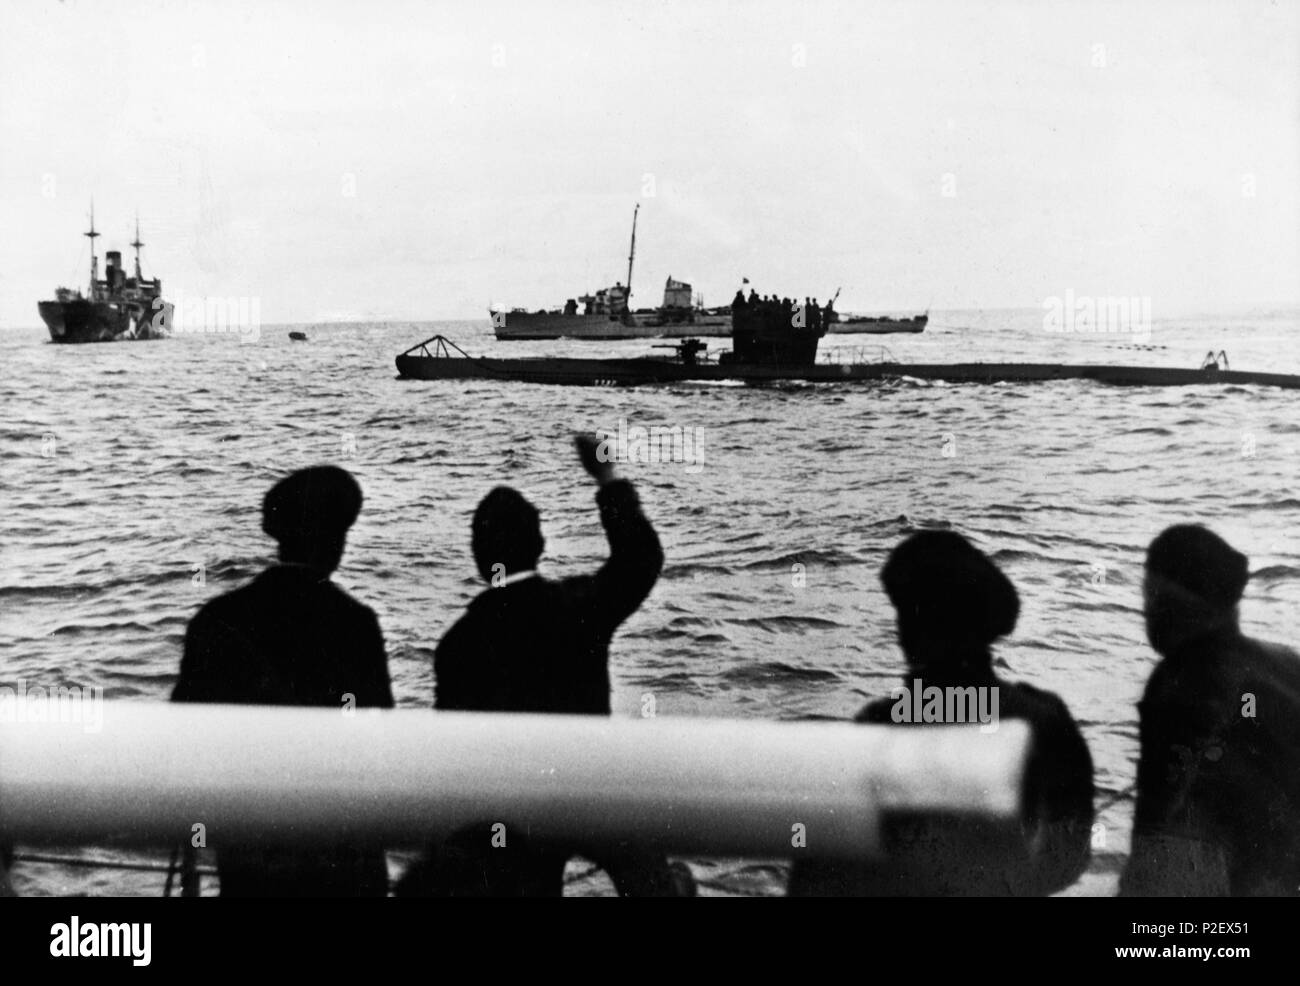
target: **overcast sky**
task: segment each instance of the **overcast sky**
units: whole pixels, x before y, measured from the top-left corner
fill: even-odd
[[[4,2],[0,41],[0,326],[39,325],[35,302],[87,278],[86,213],[93,194],[102,250],[126,247],[137,208],[144,228],[146,274],[161,276],[168,293],[259,297],[263,322],[480,317],[490,302],[539,308],[625,278],[632,206],[641,203],[633,304],[657,305],[667,275],[692,282],[709,303],[726,303],[744,275],[762,291],[825,297],[842,285],[841,310],[1035,306],[1063,293],[1152,297],[1153,314],[1300,301],[1300,3],[784,2],[534,3],[174,3]]]

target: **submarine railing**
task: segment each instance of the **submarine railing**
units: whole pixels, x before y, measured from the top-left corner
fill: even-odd
[[[545,841],[641,840],[674,851],[718,856],[875,858],[883,854],[879,822],[890,810],[956,812],[1011,818],[1018,814],[1029,731],[1021,722],[905,729],[855,724],[683,718],[613,719],[601,717],[208,705],[105,701],[95,730],[78,721],[0,721],[0,844],[29,846],[113,844],[158,847],[225,844],[273,840],[308,845],[344,840],[396,849],[417,848],[466,824],[489,822]]]
[[[451,350],[468,359],[473,358],[454,342],[445,336],[439,334],[417,343],[401,354],[402,356],[417,355],[432,358],[451,358]],[[428,347],[430,343],[434,344],[434,349],[431,353]]]

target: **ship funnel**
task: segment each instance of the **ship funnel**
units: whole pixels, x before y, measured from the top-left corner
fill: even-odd
[[[121,251],[106,251],[106,277],[110,290],[115,292],[120,289],[124,276],[124,272],[121,265]]]

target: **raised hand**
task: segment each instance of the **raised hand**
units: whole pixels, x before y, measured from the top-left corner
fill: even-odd
[[[602,460],[599,453],[602,443],[592,435],[583,433],[574,434],[574,443],[578,451],[580,460],[586,472],[594,478],[598,484],[603,485],[615,478],[612,462]]]

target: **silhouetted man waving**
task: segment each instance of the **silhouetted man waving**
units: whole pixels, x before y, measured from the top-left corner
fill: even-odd
[[[593,574],[558,580],[544,579],[535,569],[545,547],[537,509],[513,488],[496,487],[479,504],[472,522],[472,548],[480,575],[490,584],[439,642],[435,656],[436,709],[608,715],[610,711],[609,648],[613,633],[647,598],[663,566],[663,550],[630,482],[615,478],[612,464],[603,460],[597,440],[579,435],[575,440],[582,465],[598,484],[597,501],[610,548],[610,558]],[[550,896],[562,894],[564,866],[569,856],[580,853],[599,862],[625,896],[674,896],[694,892],[682,870],[670,868],[661,854],[625,846],[527,847],[517,837],[508,851],[491,848],[487,828],[473,827],[455,835],[437,852],[431,871],[417,877],[412,891],[438,894]]]

